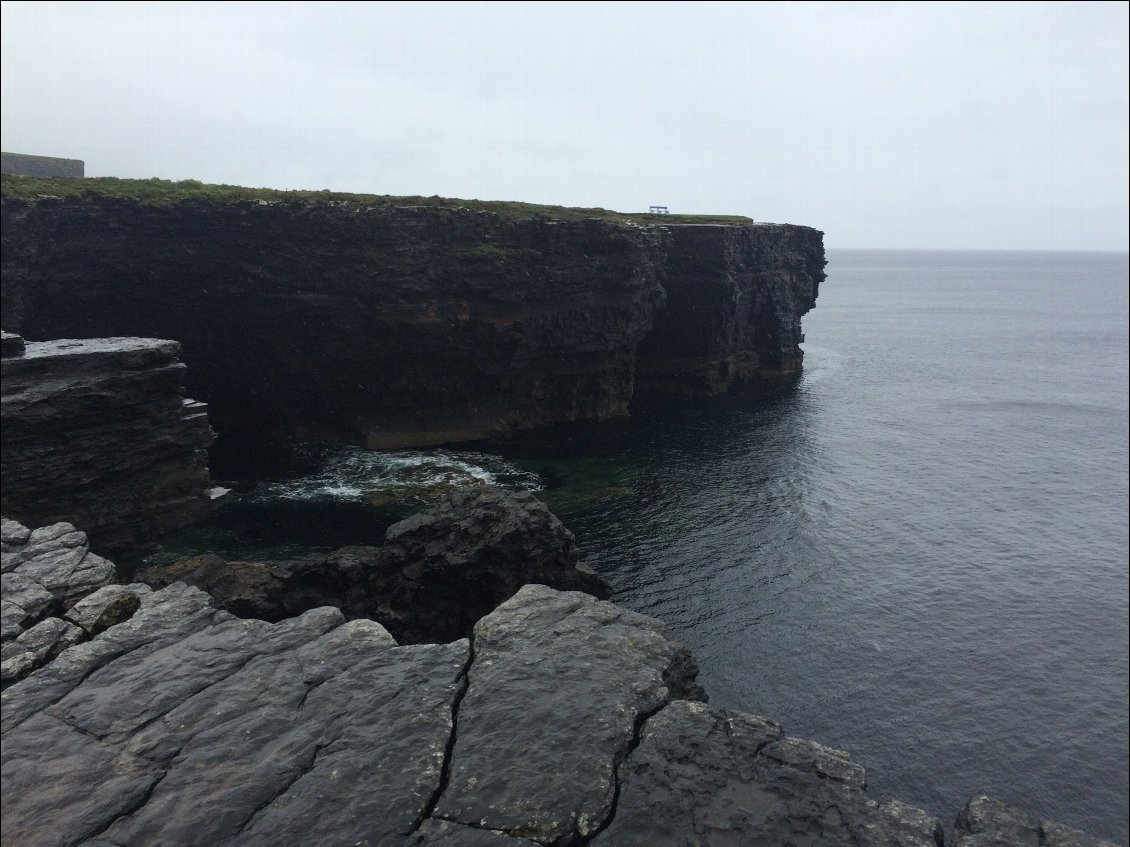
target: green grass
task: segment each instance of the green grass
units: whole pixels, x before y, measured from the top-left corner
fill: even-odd
[[[328,203],[364,206],[424,206],[453,209],[460,208],[489,212],[512,219],[579,220],[598,219],[636,223],[642,225],[695,223],[742,225],[752,223],[749,217],[729,215],[666,215],[621,213],[598,208],[577,208],[506,201],[467,200],[437,197],[373,195],[324,191],[288,191],[227,185],[204,184],[196,180],[169,181],[155,178],[146,179],[35,177],[3,174],[0,180],[0,196],[31,201],[43,196],[65,198],[131,198],[150,205],[170,205],[185,201],[231,202],[258,201],[317,204]]]

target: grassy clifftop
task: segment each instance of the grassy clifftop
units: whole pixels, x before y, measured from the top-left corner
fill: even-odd
[[[203,200],[213,202],[232,202],[254,200],[273,202],[295,202],[395,206],[432,206],[442,208],[465,208],[517,219],[535,218],[557,220],[601,219],[636,223],[642,225],[667,224],[728,224],[739,225],[753,223],[749,217],[729,215],[666,215],[621,213],[598,208],[577,208],[506,201],[467,200],[437,197],[374,195],[324,191],[288,191],[227,185],[205,184],[195,180],[170,181],[154,178],[148,179],[32,177],[2,174],[2,196],[30,200],[41,196],[134,198],[141,202],[156,205],[168,205],[187,200]]]

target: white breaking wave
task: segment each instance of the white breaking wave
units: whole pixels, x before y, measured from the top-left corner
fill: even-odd
[[[297,449],[320,461],[317,471],[301,477],[260,485],[243,499],[255,501],[286,500],[313,502],[322,501],[374,501],[399,502],[428,498],[444,492],[482,485],[500,486],[512,490],[539,490],[543,485],[537,474],[519,469],[497,456],[479,452],[438,450],[383,452],[354,447],[303,445]]]

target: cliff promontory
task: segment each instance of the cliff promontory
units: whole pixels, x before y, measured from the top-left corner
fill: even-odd
[[[626,414],[637,387],[669,393],[714,393],[743,382],[799,370],[800,317],[813,306],[825,265],[820,232],[806,227],[754,223],[746,219],[630,217],[606,212],[412,198],[197,190],[183,184],[135,182],[100,188],[101,180],[32,182],[6,176],[3,204],[3,327],[31,339],[133,335],[181,341],[191,394],[209,403],[216,428],[271,436],[347,440],[379,447],[459,441],[562,421],[597,420]]]

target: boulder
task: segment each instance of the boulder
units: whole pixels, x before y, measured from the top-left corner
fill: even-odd
[[[262,562],[230,561],[216,555],[208,553],[181,559],[171,564],[146,568],[135,573],[135,579],[158,589],[180,581],[208,592],[218,606],[240,617],[277,621],[321,605],[340,605],[340,595],[336,592],[327,592],[308,604],[297,601],[300,580],[285,565]]]
[[[604,600],[611,594],[606,581],[578,563],[580,553],[572,533],[532,494],[492,488],[478,488],[447,495],[438,505],[392,526],[368,579],[376,603],[375,614],[401,642],[445,641],[468,635],[477,621],[528,583],[535,583],[563,590],[583,591]]]
[[[150,593],[152,589],[143,583],[130,585],[107,585],[79,600],[66,614],[66,619],[79,627],[88,635],[96,635],[114,625],[129,619],[140,607],[142,595]]]

